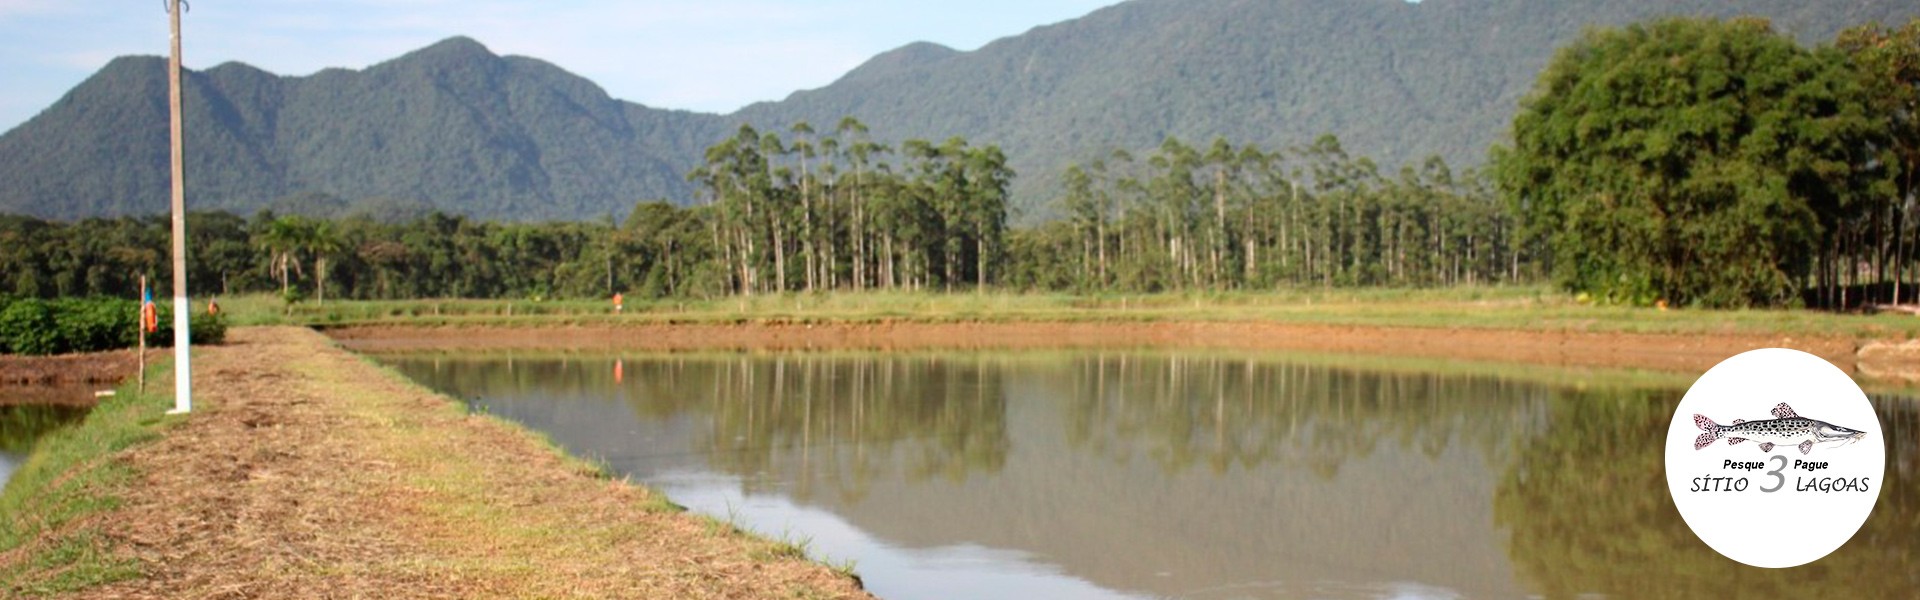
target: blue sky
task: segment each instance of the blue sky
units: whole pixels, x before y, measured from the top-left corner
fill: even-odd
[[[612,96],[657,107],[726,112],[755,101],[781,99],[794,90],[824,86],[874,54],[915,41],[932,41],[965,50],[1042,25],[1073,18],[1118,0],[549,0],[200,0],[185,16],[186,65],[197,69],[237,60],[280,74],[305,75],[326,67],[362,68],[456,34],[474,37],[497,53],[539,57],[597,82]],[[0,0],[0,130],[9,129],[32,117],[114,57],[126,54],[165,55],[168,27],[162,0]]]

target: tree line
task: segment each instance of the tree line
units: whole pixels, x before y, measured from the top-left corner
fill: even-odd
[[[1483,179],[1471,173],[1458,175],[1438,156],[1386,176],[1370,158],[1348,155],[1335,136],[1325,135],[1305,147],[1274,151],[1217,139],[1203,149],[1171,137],[1144,159],[1123,151],[1067,170],[1061,207],[1067,218],[1015,233],[1016,257],[1009,265],[1008,283],[1020,288],[1087,291],[1113,290],[1130,291],[1268,289],[1278,286],[1428,286],[1507,282],[1533,277],[1530,258],[1516,241],[1518,226]]]
[[[188,215],[188,274],[196,298],[260,292],[284,293],[291,300],[426,298],[430,297],[513,297],[600,296],[608,292],[604,259],[610,256],[613,226],[603,223],[512,224],[479,221],[436,212],[405,223],[383,223],[364,216],[327,220],[262,212],[249,219],[222,212],[195,212]],[[21,297],[130,296],[137,293],[141,274],[149,275],[159,297],[170,294],[167,241],[169,223],[166,217],[126,217],[65,223],[18,216],[0,216],[0,293]]]
[[[789,128],[790,139],[742,125],[735,135],[706,150],[706,163],[688,175],[698,186],[697,218],[706,223],[708,252],[725,266],[726,288],[740,294],[837,289],[953,289],[957,286],[984,287],[1003,253],[1008,216],[1008,187],[1015,176],[998,146],[974,146],[958,136],[937,144],[912,138],[895,147],[873,141],[865,124],[846,117],[829,134],[820,135],[804,120]]]
[[[830,290],[999,288],[1059,291],[1135,291],[1257,289],[1279,286],[1444,285],[1529,278],[1528,261],[1512,242],[1516,228],[1478,177],[1458,177],[1439,159],[1385,178],[1371,160],[1348,156],[1332,135],[1304,148],[1274,152],[1217,140],[1205,152],[1173,138],[1143,160],[1121,153],[1068,172],[1069,192],[1060,202],[1071,217],[1029,228],[1010,228],[1006,190],[1012,176],[999,149],[955,138],[939,143],[911,139],[895,148],[870,141],[861,123],[848,118],[830,135],[817,135],[803,122],[791,128],[789,138],[747,127],[708,150],[706,164],[688,175],[701,186],[701,200],[684,208],[662,201],[639,202],[623,222],[499,223],[434,212],[394,224],[363,215],[326,219],[261,212],[249,219],[218,211],[189,214],[189,275],[198,296],[274,292],[292,300],[452,297],[707,297]],[[0,295],[47,297],[133,294],[143,273],[167,291],[165,217],[90,219],[68,223],[9,215],[0,218]]]
[[[189,276],[199,295],[274,291],[294,300],[454,297],[495,298],[603,297],[618,292],[645,297],[695,297],[843,289],[969,289],[998,284],[1007,261],[1007,188],[1014,175],[1000,149],[953,138],[940,143],[910,139],[896,147],[874,142],[859,120],[845,119],[823,136],[803,122],[790,127],[787,137],[746,127],[707,150],[706,163],[688,175],[701,196],[687,208],[656,200],[639,202],[623,222],[490,223],[436,212],[395,224],[362,215],[325,219],[263,211],[248,219],[219,211],[189,215]],[[165,217],[94,219],[63,223],[21,216],[0,216],[0,294],[40,297],[130,294],[142,273],[166,288]]]

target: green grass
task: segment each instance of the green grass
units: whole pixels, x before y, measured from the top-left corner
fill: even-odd
[[[998,292],[861,292],[801,293],[707,300],[630,300],[624,314],[614,315],[606,300],[475,300],[331,301],[323,306],[308,302],[288,308],[278,299],[263,295],[236,297],[222,303],[235,324],[293,324],[317,326],[379,325],[496,327],[649,324],[954,322],[1127,322],[1262,321],[1338,325],[1690,334],[1756,334],[1842,336],[1901,339],[1920,337],[1920,318],[1898,314],[1860,315],[1785,309],[1749,310],[1699,310],[1590,305],[1540,285],[1503,287],[1306,289],[1247,292],[1082,295]]]
[[[113,556],[99,536],[98,524],[88,522],[89,516],[115,509],[130,492],[135,473],[114,456],[122,450],[156,439],[174,419],[163,416],[172,403],[160,393],[138,394],[131,382],[122,385],[113,397],[98,405],[81,424],[47,434],[0,494],[0,553],[31,545],[21,559],[0,565],[0,592],[12,594],[43,594],[77,590],[139,576],[139,568],[133,561]],[[155,381],[170,368],[164,365],[149,370],[149,378]]]

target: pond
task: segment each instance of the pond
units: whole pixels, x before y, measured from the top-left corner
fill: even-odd
[[[1897,597],[1920,588],[1920,574],[1908,561],[1920,554],[1920,410],[1910,399],[1875,397],[1890,453],[1880,504],[1852,542],[1807,569],[1750,569],[1714,554],[1685,527],[1666,492],[1661,451],[1665,427],[1689,380],[1666,376],[1400,363],[1355,357],[1147,351],[939,353],[517,354],[434,353],[380,357],[423,384],[547,434],[574,454],[598,460],[696,510],[769,536],[804,542],[813,557],[853,565],[869,589],[883,598],[1450,598],[1703,598],[1738,580],[1742,596],[1765,597],[1832,584],[1857,597]]]
[[[87,413],[88,409],[80,406],[37,404],[0,404],[0,488],[4,488],[5,484],[31,452],[38,439],[47,433],[77,421]]]

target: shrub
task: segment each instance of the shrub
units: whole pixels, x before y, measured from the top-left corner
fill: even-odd
[[[0,298],[0,353],[9,352],[34,355],[111,350],[132,347],[138,340],[140,304],[134,300],[104,297],[68,298],[49,301],[34,299],[8,300]],[[192,342],[196,344],[217,344],[223,342],[226,329],[225,318],[198,311],[190,316]],[[158,331],[146,335],[151,346],[169,346],[172,341],[171,302],[158,302],[157,306],[159,323]]]
[[[108,298],[72,298],[56,300],[50,303],[59,334],[62,338],[66,351],[87,352],[124,348],[134,344],[138,319],[139,302],[131,300]]]
[[[0,338],[4,338],[10,350],[23,354],[53,354],[65,351],[51,307],[45,302],[35,299],[13,301],[0,315]]]

